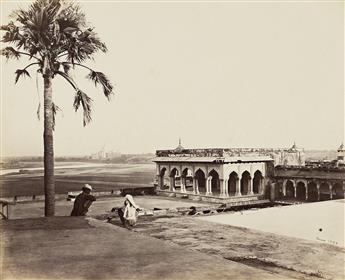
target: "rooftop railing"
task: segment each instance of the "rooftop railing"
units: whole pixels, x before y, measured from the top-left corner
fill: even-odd
[[[156,151],[156,157],[182,156],[211,157],[239,156],[248,154],[263,155],[271,155],[272,153],[291,152],[295,152],[299,151],[295,149],[278,148],[274,149],[274,148],[270,149],[266,148],[207,148],[203,149],[181,149],[159,150]]]

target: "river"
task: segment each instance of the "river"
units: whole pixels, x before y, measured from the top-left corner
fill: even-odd
[[[82,168],[87,168],[98,167],[107,166],[111,164],[101,163],[77,163],[79,164],[75,164],[59,165],[54,167],[55,171],[57,169],[63,169]],[[12,173],[18,173],[22,170],[29,171],[43,171],[44,169],[44,167],[31,167],[27,168],[23,168],[7,169],[0,169],[0,176]]]

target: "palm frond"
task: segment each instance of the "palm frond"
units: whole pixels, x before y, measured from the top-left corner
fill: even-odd
[[[72,32],[72,34],[66,34],[67,38],[73,38],[68,41],[68,47],[64,50],[68,50],[67,60],[73,63],[75,62],[80,62],[84,61],[88,59],[93,59],[93,55],[99,51],[106,52],[107,48],[105,44],[99,39],[97,35],[92,28],[89,28],[84,31],[80,29],[76,32]]]
[[[0,30],[9,31],[13,30],[13,28],[17,28],[13,21],[10,21],[9,23],[5,25],[1,25],[0,28]]]
[[[66,60],[71,63],[78,62],[82,62],[88,59],[93,59],[94,54],[100,51],[104,52],[108,51],[106,45],[102,42],[93,28],[87,26],[85,16],[80,7],[75,1],[61,0],[35,0],[28,8],[16,10],[13,14],[14,21],[0,27],[6,33],[3,37],[3,41],[9,43],[13,43],[19,51],[23,50],[30,55],[38,59],[37,56],[42,60],[48,50],[52,66],[56,60],[57,61],[61,54],[66,54]]]
[[[26,76],[31,77],[28,71],[24,69],[17,69],[15,72],[16,76],[15,78],[15,82],[16,84],[21,76],[25,77]]]
[[[4,47],[6,48],[2,49],[0,54],[4,56],[8,59],[13,58],[19,59],[20,55],[21,54],[12,47]]]
[[[62,62],[61,64],[63,68],[65,74],[66,73],[68,76],[71,68],[71,65],[65,62]]]
[[[76,111],[82,106],[83,111],[83,122],[84,126],[91,121],[91,109],[92,99],[82,91],[79,88],[69,74],[72,68],[79,63],[89,59],[93,59],[96,52],[107,52],[107,47],[98,36],[94,29],[88,26],[86,22],[85,16],[80,7],[74,0],[35,0],[26,8],[15,11],[12,16],[12,21],[5,25],[0,26],[0,30],[4,32],[4,36],[2,36],[2,41],[14,47],[9,46],[0,51],[0,54],[8,58],[19,58],[23,56],[36,59],[35,64],[39,65],[38,73],[53,75],[60,75],[68,81],[76,92],[73,106]],[[109,99],[113,91],[113,86],[107,77],[101,72],[94,71],[86,67],[91,71],[88,76],[95,84],[96,86],[101,85],[104,95]],[[20,77],[30,76],[26,68],[15,71],[15,82],[17,83]],[[58,109],[54,106],[54,116]]]
[[[81,10],[79,5],[77,5],[71,1],[66,1],[63,6],[61,11],[57,17],[57,20],[60,26],[61,30],[63,30],[70,27],[75,28],[85,27],[86,26],[86,22],[85,15]]]
[[[57,113],[57,111],[61,111],[60,107],[59,107],[54,103],[52,103],[52,108],[53,118],[53,122],[52,129],[55,130],[55,117]]]
[[[1,41],[5,43],[13,43],[19,40],[20,39],[19,32],[19,27],[14,24],[12,20],[9,24],[0,26],[0,30],[6,31],[6,32]]]
[[[92,99],[82,91],[80,90],[79,89],[76,93],[74,101],[73,106],[75,109],[75,111],[77,111],[81,105],[83,109],[83,125],[86,126],[92,119],[91,115],[91,111]]]
[[[63,77],[74,89],[76,91],[80,90],[79,89],[77,85],[73,79],[67,74],[63,72],[59,71],[55,71],[54,73],[59,75]]]
[[[96,87],[99,83],[103,87],[103,91],[105,96],[109,99],[111,94],[113,93],[113,87],[111,83],[105,74],[101,72],[94,71],[90,71],[90,72],[87,77],[88,78],[92,80],[95,84]]]
[[[24,25],[29,25],[34,29],[43,31],[43,29],[47,28],[49,24],[53,22],[56,18],[58,14],[61,7],[60,0],[38,0],[33,2],[28,9],[19,9],[15,11],[14,15],[18,21]]]

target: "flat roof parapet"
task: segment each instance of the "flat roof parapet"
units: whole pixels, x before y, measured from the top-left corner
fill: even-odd
[[[156,156],[159,157],[230,157],[246,155],[260,155],[265,156],[272,155],[272,153],[289,152],[296,152],[290,149],[283,149],[251,148],[206,148],[204,149],[180,149],[158,150],[156,152]]]
[[[340,172],[344,173],[345,169],[345,167],[339,166],[302,166],[284,165],[278,165],[274,167],[278,170],[308,170],[327,171],[331,171]]]
[[[160,163],[177,163],[175,162],[182,163],[222,163],[220,164],[229,163],[233,163],[256,162],[260,162],[273,161],[272,157],[270,156],[256,155],[244,155],[246,156],[224,157],[217,157],[203,156],[205,157],[199,156],[195,157],[191,156],[187,156],[183,157],[179,156],[168,156],[166,157],[160,156],[153,159],[153,162]]]

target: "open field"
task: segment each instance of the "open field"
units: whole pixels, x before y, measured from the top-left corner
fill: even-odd
[[[55,170],[56,184],[56,194],[64,194],[70,191],[79,191],[84,183],[88,183],[92,185],[95,191],[100,191],[115,190],[123,188],[153,186],[155,170],[153,164],[103,164],[103,165],[88,167],[88,166],[73,168],[64,168],[60,166]],[[32,170],[28,169],[21,173],[16,172],[0,176],[0,197],[20,196],[29,195],[41,195],[44,193],[43,180],[43,170]],[[66,163],[66,166],[71,166],[71,163]]]

